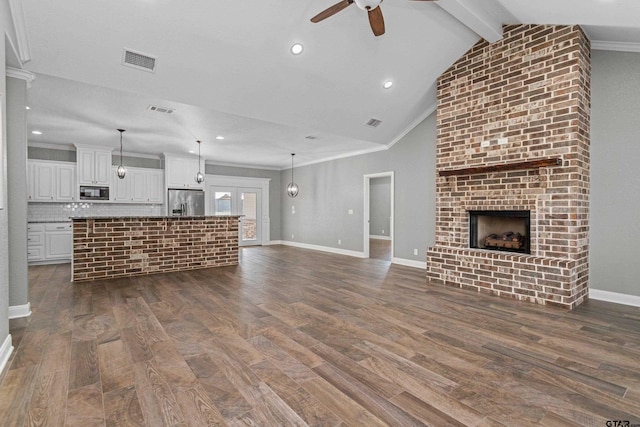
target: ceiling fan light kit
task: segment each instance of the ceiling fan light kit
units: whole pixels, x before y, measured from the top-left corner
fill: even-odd
[[[367,11],[371,29],[375,36],[379,36],[385,33],[385,27],[383,15],[380,6],[383,0],[341,0],[341,1],[333,5],[311,18],[311,22],[317,23],[338,13],[353,3],[355,3],[362,10]],[[413,0],[416,1],[438,1],[436,0]]]

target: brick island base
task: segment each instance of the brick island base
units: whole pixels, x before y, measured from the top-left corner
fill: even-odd
[[[73,218],[73,244],[72,281],[78,281],[102,279],[204,268],[238,264],[238,216],[203,216],[198,217],[113,217]]]

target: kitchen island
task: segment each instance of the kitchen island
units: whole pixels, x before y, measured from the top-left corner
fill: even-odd
[[[238,265],[238,215],[216,216],[124,217],[77,217],[71,218],[73,222],[73,242],[72,281],[78,281],[102,279],[232,265]]]

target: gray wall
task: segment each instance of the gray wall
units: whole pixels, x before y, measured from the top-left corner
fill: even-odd
[[[632,295],[640,296],[640,263],[638,259],[640,252],[637,241],[640,231],[639,213],[640,209],[640,175],[637,170],[640,157],[640,53],[592,51],[592,101],[591,124],[591,171],[590,288]]]
[[[271,180],[269,184],[269,205],[270,227],[270,240],[281,240],[281,172],[276,170],[258,169],[225,166],[206,164],[205,169],[206,174],[259,178],[268,178]]]
[[[28,302],[27,231],[27,197],[28,191],[27,168],[27,121],[26,114],[27,84],[25,80],[14,78],[6,78],[7,107],[6,111],[7,121],[7,197],[9,253],[9,306],[25,306]]]
[[[370,215],[369,234],[376,236],[390,236],[390,223],[391,207],[390,203],[391,177],[380,177],[370,179]]]
[[[8,245],[8,236],[7,195],[7,174],[6,169],[7,165],[6,150],[7,133],[6,128],[6,96],[2,96],[0,99],[1,104],[0,109],[0,130],[1,134],[0,141],[0,207],[0,255],[0,345],[1,347],[9,336],[9,327],[8,312],[9,302],[8,269],[9,263],[7,255],[9,250]],[[0,93],[6,94],[6,70],[5,66],[7,62],[6,43],[6,37],[12,37],[13,44],[16,45],[16,40],[12,29],[11,18],[11,14],[8,1],[0,1],[0,33],[4,36],[0,42],[0,64],[2,64],[0,72]]]
[[[296,198],[282,197],[282,240],[362,252],[363,246],[364,175],[390,171],[395,171],[395,218],[394,257],[424,262],[426,258],[426,248],[435,242],[435,151],[436,133],[435,112],[388,150],[295,168],[294,174],[296,183],[300,186],[300,193]],[[285,193],[289,170],[283,172],[280,190],[281,194]],[[414,248],[418,250],[418,255],[413,255]],[[354,215],[347,214],[351,208]],[[295,215],[291,212],[295,206]]]

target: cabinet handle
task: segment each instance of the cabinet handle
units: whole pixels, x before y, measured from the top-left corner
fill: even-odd
[[[55,197],[51,196],[51,200],[55,199],[53,198]]]
[[[62,230],[66,228],[67,227],[61,226],[57,226],[56,229],[58,229]]]

